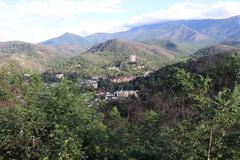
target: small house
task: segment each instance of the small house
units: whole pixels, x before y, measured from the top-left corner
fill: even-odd
[[[62,79],[64,76],[64,74],[62,73],[56,73],[55,75],[57,79]]]
[[[91,80],[81,80],[80,82],[80,86],[83,87],[93,87],[95,89],[99,88],[98,87],[98,82],[99,81],[95,80],[89,79]]]
[[[111,77],[110,80],[111,82],[118,83],[128,82],[134,79],[136,77],[131,76],[127,76],[125,77]]]
[[[130,96],[138,97],[137,91],[135,90],[120,90],[122,91],[117,91],[113,94],[116,94],[117,98],[123,98],[132,97]]]

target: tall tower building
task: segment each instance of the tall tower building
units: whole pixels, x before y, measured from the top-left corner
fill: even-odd
[[[135,54],[131,54],[133,55],[130,55],[129,63],[136,63],[136,60],[137,58]]]

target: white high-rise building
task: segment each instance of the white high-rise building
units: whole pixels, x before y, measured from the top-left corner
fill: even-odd
[[[132,63],[136,63],[136,59],[137,59],[136,55],[130,55],[130,61],[128,62]]]

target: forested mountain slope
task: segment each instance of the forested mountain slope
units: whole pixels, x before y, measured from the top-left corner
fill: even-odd
[[[75,55],[79,55],[79,54],[84,51],[78,47],[61,46],[57,47],[51,47],[33,44],[19,41],[11,41],[7,42],[1,42],[0,45],[0,64],[2,65],[6,65],[15,66],[16,68],[20,68],[28,70],[37,71],[41,71],[45,70],[49,66],[57,63],[66,58],[71,57]]]

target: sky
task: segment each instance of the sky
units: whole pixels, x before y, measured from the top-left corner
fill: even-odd
[[[137,26],[162,22],[164,21],[184,19],[205,19],[209,18],[214,19],[226,18],[231,16],[240,15],[240,0],[0,0],[0,41],[19,40],[28,42],[37,43],[60,35],[66,32],[68,32],[84,36],[98,32],[114,33],[115,32],[124,31]]]

